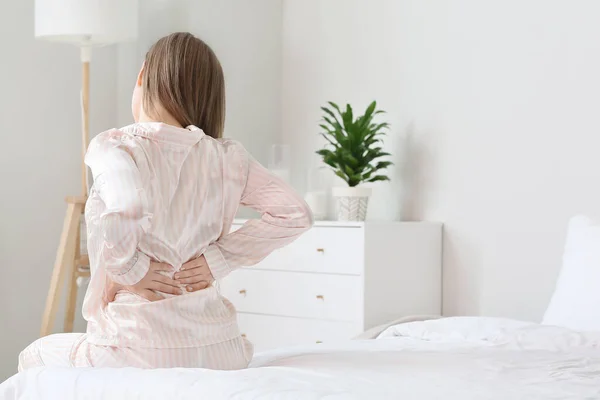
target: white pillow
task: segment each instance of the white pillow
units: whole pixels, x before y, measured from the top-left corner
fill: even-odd
[[[545,314],[542,323],[546,325],[554,325],[581,331],[600,331],[600,225],[594,223],[590,218],[583,216],[577,216],[570,219],[562,266],[555,290]]]

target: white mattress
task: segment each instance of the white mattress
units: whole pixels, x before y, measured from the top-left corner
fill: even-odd
[[[370,399],[466,400],[559,399],[600,399],[600,333],[583,333],[508,320],[483,318],[450,318],[397,325],[386,330],[378,339],[273,351],[258,355],[248,370],[229,372],[194,369],[149,370],[129,369],[37,369],[16,375],[0,385],[0,399],[129,399],[158,399],[163,400],[186,399]]]

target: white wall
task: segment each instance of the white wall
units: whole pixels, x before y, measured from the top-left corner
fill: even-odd
[[[0,262],[2,274],[0,287],[0,381],[15,372],[18,352],[39,336],[42,313],[66,207],[64,200],[65,195],[80,193],[80,113],[79,104],[80,70],[78,49],[69,46],[42,42],[34,40],[33,19],[33,0],[2,2],[0,9],[0,47],[2,51],[0,63],[0,180],[2,187],[0,214]],[[115,49],[107,48],[95,52],[92,69],[91,126],[92,131],[100,131],[114,125],[116,113],[112,101],[116,97]],[[62,313],[57,321],[62,324]],[[80,320],[77,328],[83,329]]]
[[[329,99],[362,107],[377,98],[394,127],[386,146],[397,155],[398,168],[392,175],[392,185],[378,184],[369,212],[373,219],[395,218],[440,220],[447,225],[444,245],[445,307],[446,314],[479,314],[539,320],[549,299],[558,270],[567,218],[576,212],[587,212],[600,216],[600,158],[595,156],[600,145],[598,110],[600,106],[600,23],[600,3],[595,1],[525,0],[486,1],[474,0],[327,0],[284,0],[283,129],[285,139],[303,150],[295,152],[299,172],[309,163],[307,154],[319,145],[317,125],[319,106]],[[304,182],[301,171],[294,176],[299,187]]]

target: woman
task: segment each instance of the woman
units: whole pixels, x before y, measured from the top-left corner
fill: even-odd
[[[284,182],[270,173],[253,159],[238,142],[221,139],[225,116],[225,92],[223,71],[213,51],[201,40],[188,33],[176,33],[161,39],[151,48],[139,73],[133,94],[132,107],[135,124],[99,134],[91,143],[85,160],[95,179],[86,207],[88,246],[92,275],[83,306],[83,314],[88,323],[87,334],[58,334],[39,339],[22,352],[19,358],[19,370],[41,366],[108,367],[200,367],[216,369],[237,369],[247,367],[252,355],[252,346],[241,337],[237,324],[235,308],[211,284],[238,268],[255,264],[275,250],[292,242],[312,225],[311,213],[303,200]],[[229,230],[239,205],[251,207],[262,214],[262,218],[250,221],[233,234]]]

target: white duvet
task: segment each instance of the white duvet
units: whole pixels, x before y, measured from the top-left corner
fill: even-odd
[[[507,320],[483,318],[448,318],[397,325],[387,329],[377,339],[282,350],[259,354],[247,370],[229,372],[194,369],[149,370],[127,369],[37,369],[16,375],[0,385],[0,399],[110,399],[157,399],[164,400],[187,399],[236,399],[406,399],[425,400],[434,399],[455,400],[570,399],[585,400],[600,399],[600,333],[581,333],[559,328]]]

